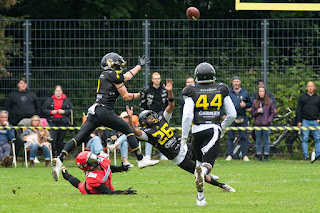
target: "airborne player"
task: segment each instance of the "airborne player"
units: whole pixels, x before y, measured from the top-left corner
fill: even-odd
[[[193,139],[192,141],[193,149],[196,159],[196,167],[194,172],[196,179],[196,187],[198,192],[196,200],[198,206],[203,206],[207,205],[203,191],[205,178],[210,172],[219,153],[220,147],[220,138],[223,136],[226,129],[236,118],[236,111],[233,103],[229,95],[229,89],[224,83],[215,83],[215,70],[211,64],[205,62],[198,65],[195,70],[195,85],[189,85],[184,89],[183,94],[185,98],[185,103],[183,111],[182,124],[182,141],[184,144],[187,140],[192,123],[193,123],[192,130]],[[225,119],[220,125],[220,109],[223,106],[227,114]]]
[[[174,100],[172,88],[173,83],[171,79],[167,79],[164,88],[168,93],[169,101],[168,105],[163,113],[156,114],[156,112],[149,110],[145,110],[140,113],[139,118],[139,122],[142,127],[141,129],[136,128],[132,121],[133,110],[127,106],[127,111],[129,118],[129,122],[130,126],[134,129],[135,134],[140,140],[147,141],[155,147],[165,156],[175,164],[186,171],[193,174],[196,166],[193,160],[192,145],[190,144],[181,144],[180,140],[178,139],[168,124],[171,118],[173,112],[174,104]],[[232,192],[236,192],[233,188],[223,183],[216,181],[219,177],[209,174],[205,176],[205,181],[211,184],[219,187],[227,191]]]
[[[133,131],[125,121],[114,113],[114,104],[120,94],[124,100],[128,101],[140,97],[140,93],[128,93],[127,89],[124,82],[132,79],[145,64],[150,62],[147,56],[139,57],[138,64],[132,69],[123,74],[124,67],[126,63],[121,56],[116,53],[112,52],[104,56],[101,61],[101,66],[104,71],[101,74],[98,80],[97,94],[95,103],[88,109],[88,118],[81,128],[77,135],[69,141],[67,143],[58,157],[52,160],[53,169],[52,170],[52,175],[56,182],[59,178],[59,173],[63,164],[64,157],[68,155],[80,142],[89,137],[89,136],[93,130],[102,125],[108,127],[126,134],[129,143],[138,160],[138,167],[142,168],[156,164],[160,161],[150,160],[144,157],[139,151],[138,143],[134,135]]]

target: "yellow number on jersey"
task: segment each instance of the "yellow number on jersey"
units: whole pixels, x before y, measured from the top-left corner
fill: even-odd
[[[204,111],[205,110],[209,109],[208,108],[208,106],[216,106],[218,111],[219,109],[220,111],[220,109],[222,105],[222,95],[220,94],[216,94],[213,98],[211,102],[210,103],[209,105],[207,95],[200,95],[196,102],[196,104],[195,104],[197,108],[198,108],[202,107]]]
[[[167,123],[163,123],[165,124],[156,132],[151,135],[154,137],[160,136],[160,138],[158,140],[159,144],[163,145],[164,143],[168,141],[168,139],[172,137],[174,134],[172,130],[168,125]]]

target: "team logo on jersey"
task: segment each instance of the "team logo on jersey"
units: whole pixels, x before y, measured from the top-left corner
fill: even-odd
[[[122,72],[121,70],[119,71],[115,70],[117,71],[115,71],[117,75],[117,78],[120,78],[119,74],[123,73]]]
[[[23,102],[27,101],[27,97],[25,96],[21,96],[21,101]]]

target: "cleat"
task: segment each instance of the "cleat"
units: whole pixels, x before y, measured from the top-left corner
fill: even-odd
[[[220,178],[218,176],[211,174],[207,174],[214,180],[218,180]]]
[[[61,169],[63,165],[63,164],[59,158],[57,157],[56,159],[55,157],[52,161],[52,168],[53,166],[52,172],[52,176],[55,181],[58,181],[59,179],[59,174]]]
[[[160,161],[158,160],[150,160],[144,157],[143,158],[143,159],[139,161],[138,162],[138,166],[140,169],[150,166],[152,166],[158,163]]]
[[[236,192],[236,190],[228,185],[227,184],[223,184],[225,185],[222,185],[223,189],[228,192]]]
[[[232,156],[230,155],[226,157],[228,158],[224,159],[227,161],[231,161],[232,160]]]
[[[160,158],[160,160],[168,161],[167,160],[169,159],[165,156],[163,154]]]
[[[200,206],[206,206],[207,204],[207,203],[204,195],[202,198],[203,199],[199,199],[197,195],[196,202],[197,200],[197,205]]]
[[[201,167],[202,166],[197,166],[195,170],[196,186],[198,192],[202,192],[204,188],[204,179],[205,175]]]

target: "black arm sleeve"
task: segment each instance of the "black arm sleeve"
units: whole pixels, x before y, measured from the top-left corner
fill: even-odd
[[[114,191],[110,189],[106,186],[102,184],[98,187],[94,189],[98,190],[101,194],[115,194],[116,191]]]
[[[62,172],[64,179],[68,180],[75,188],[78,188],[78,186],[80,182],[81,181],[71,175],[66,171],[65,173],[63,172]]]
[[[111,168],[112,173],[117,172],[122,172],[123,170],[122,171],[122,166],[110,165],[110,170]]]

